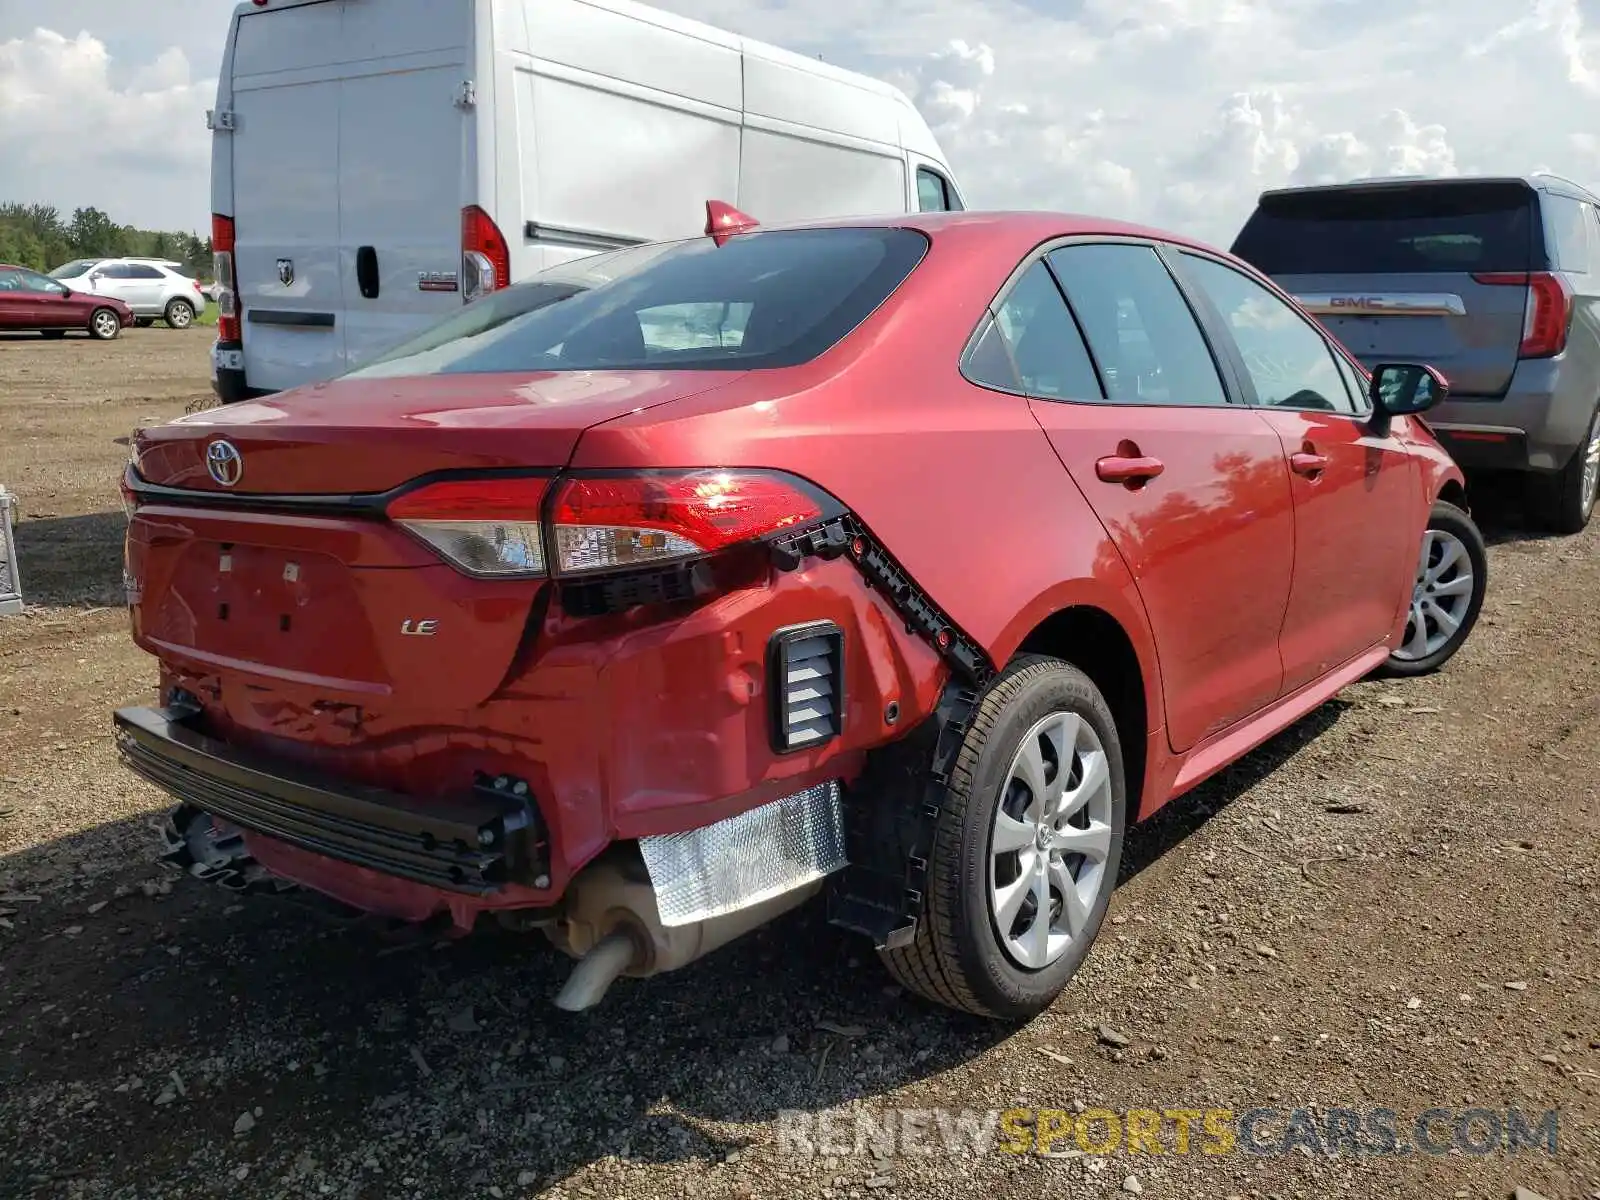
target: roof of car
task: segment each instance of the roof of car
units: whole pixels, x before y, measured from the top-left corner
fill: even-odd
[[[833,218],[758,226],[752,232],[810,228],[856,228],[869,227],[917,229],[930,234],[957,232],[967,236],[989,233],[1004,241],[1030,241],[1034,244],[1059,237],[1082,236],[1131,237],[1163,241],[1226,255],[1225,249],[1173,231],[1084,214],[1038,210],[967,210],[954,212],[928,212],[852,218]]]

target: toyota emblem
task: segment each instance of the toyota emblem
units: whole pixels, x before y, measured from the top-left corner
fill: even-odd
[[[242,456],[235,446],[226,440],[219,440],[210,444],[206,452],[206,463],[209,474],[221,486],[232,487],[241,479],[243,466]]]

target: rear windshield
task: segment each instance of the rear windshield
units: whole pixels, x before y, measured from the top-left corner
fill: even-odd
[[[1515,182],[1343,190],[1265,197],[1234,243],[1233,252],[1269,275],[1462,272],[1512,272],[1533,269],[1537,223],[1533,218],[1534,192]]]
[[[628,369],[758,369],[791,366],[813,359],[840,341],[894,291],[921,259],[929,244],[924,236],[911,230],[833,228],[749,234],[733,237],[720,246],[711,238],[645,245],[593,256],[541,272],[523,283],[477,301],[416,338],[349,373],[351,378],[462,373]]]

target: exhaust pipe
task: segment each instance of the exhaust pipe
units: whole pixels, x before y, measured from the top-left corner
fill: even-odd
[[[545,928],[546,935],[560,950],[580,960],[554,1000],[557,1007],[573,1013],[597,1005],[614,981],[623,976],[642,978],[678,969],[809,900],[823,888],[820,878],[738,909],[692,923],[668,926],[661,920],[654,889],[642,867],[612,859],[595,862],[575,877],[568,892],[565,920]]]
[[[554,1000],[555,1007],[568,1012],[577,1012],[597,1005],[613,982],[625,972],[637,956],[634,940],[628,933],[619,930],[608,934],[581,958]]]

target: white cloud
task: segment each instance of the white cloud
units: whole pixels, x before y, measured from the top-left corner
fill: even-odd
[[[202,231],[209,225],[209,139],[202,117],[215,95],[215,80],[195,80],[186,54],[174,46],[147,63],[132,65],[125,84],[114,82],[113,60],[104,42],[87,31],[72,37],[41,28],[0,44],[0,199],[52,203],[68,212],[76,206],[98,206],[120,222],[146,227]]]
[[[895,81],[916,99],[951,159],[974,205],[1090,211],[1168,226],[1226,244],[1262,188],[1381,174],[1519,172],[1543,166],[1600,187],[1600,141],[1592,129],[1600,78],[1597,0],[1206,0],[862,0],[829,6],[786,0],[652,0],[665,8]],[[0,2],[0,190],[64,205],[98,204],[126,222],[203,225],[206,213],[208,141],[202,124],[232,0],[165,0],[153,10],[121,0],[53,0],[46,17],[37,4]],[[87,28],[90,35],[46,34],[18,21],[22,6],[63,29]]]

